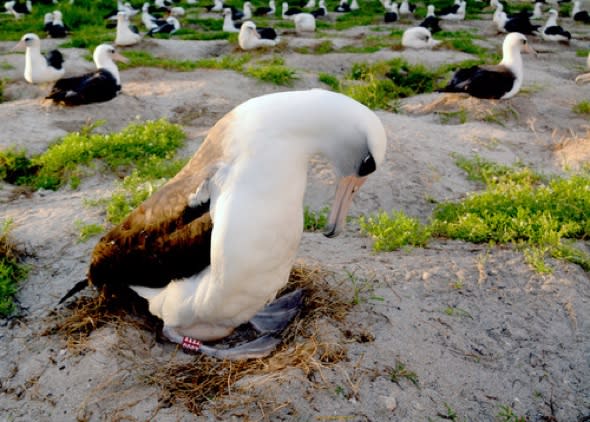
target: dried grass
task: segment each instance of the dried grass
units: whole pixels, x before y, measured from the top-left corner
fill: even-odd
[[[240,361],[222,361],[199,353],[188,361],[184,355],[182,360],[169,355],[163,358],[152,357],[149,352],[124,357],[130,359],[138,378],[149,384],[159,386],[161,390],[160,407],[167,407],[176,402],[183,403],[191,412],[200,413],[206,403],[212,412],[223,412],[229,409],[229,400],[214,400],[237,394],[242,388],[238,382],[247,378],[259,385],[265,382],[281,380],[281,371],[291,368],[299,369],[309,380],[313,374],[320,374],[316,379],[322,380],[321,370],[346,359],[346,350],[342,345],[318,341],[317,322],[321,319],[327,318],[337,323],[345,318],[351,306],[351,299],[345,297],[327,281],[332,275],[320,269],[298,266],[292,270],[289,282],[279,295],[301,288],[305,291],[303,308],[298,316],[282,334],[283,342],[269,358]],[[153,318],[139,318],[144,309],[130,308],[128,299],[106,300],[101,294],[94,297],[81,297],[62,310],[51,315],[51,326],[45,334],[60,334],[65,336],[68,348],[80,354],[88,345],[86,339],[92,331],[104,325],[114,326],[121,338],[124,330],[129,328],[152,331],[156,328]],[[273,413],[290,404],[284,403],[266,406],[266,411]],[[244,405],[249,400],[256,401],[259,406],[265,401],[249,396],[240,398],[240,404]],[[120,346],[125,347],[123,339]]]

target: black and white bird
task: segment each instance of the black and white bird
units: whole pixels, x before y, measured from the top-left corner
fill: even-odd
[[[549,41],[563,42],[568,43],[571,39],[571,34],[560,26],[557,23],[558,12],[554,9],[550,9],[548,13],[549,16],[547,20],[545,25],[540,29],[541,36],[544,40]]]
[[[118,68],[114,61],[116,60],[127,62],[126,58],[117,53],[113,46],[106,44],[101,44],[94,49],[93,57],[97,70],[77,77],[65,78],[57,81],[54,85],[50,93],[46,98],[51,100],[56,103],[64,104],[69,106],[108,101],[114,98],[121,91],[121,82]]]
[[[416,7],[415,4],[410,4],[408,0],[402,0],[402,1],[399,7],[399,13],[401,17],[413,17],[413,14]]]
[[[531,23],[529,16],[525,13],[519,13],[509,18],[506,13],[502,11],[502,7],[500,3],[497,10],[501,12],[496,16],[494,14],[494,21],[496,24],[498,31],[503,32],[518,32],[527,35],[539,35],[539,31],[540,25],[535,25]]]
[[[51,13],[51,21],[44,24],[44,28],[47,34],[52,38],[64,38],[69,34],[69,30],[63,22],[63,18],[62,13],[58,10],[56,10]],[[47,20],[47,13],[44,19]]]
[[[574,0],[574,5],[571,14],[571,16],[575,22],[576,21],[586,23],[590,23],[590,15],[587,10],[582,10],[581,6],[581,2],[580,0],[576,0],[575,2]]]
[[[302,9],[298,7],[290,7],[288,3],[283,1],[282,6],[281,15],[283,19],[287,19],[289,20],[293,19],[293,16],[297,14],[302,13]]]
[[[180,22],[173,16],[169,16],[165,21],[154,28],[150,29],[147,34],[148,36],[152,36],[155,34],[167,34],[172,35],[181,28]]]
[[[232,16],[232,12],[230,8],[227,8],[223,9],[223,24],[222,28],[223,32],[236,33],[240,32],[241,23],[235,23]]]
[[[534,5],[533,12],[530,18],[536,20],[544,19],[543,18],[543,12],[542,8],[544,3],[544,1],[536,1]]]
[[[136,26],[130,24],[128,15],[124,12],[119,12],[117,15],[117,20],[116,33],[115,44],[118,46],[129,46],[134,45],[140,42],[142,38]]]
[[[521,52],[535,53],[528,43],[526,37],[519,33],[510,33],[505,38],[503,44],[503,57],[499,65],[490,65],[474,66],[456,71],[450,82],[439,92],[447,92],[466,93],[477,98],[496,99],[507,99],[513,97],[521,89],[524,73]]]
[[[161,25],[165,24],[165,20],[152,15],[150,12],[150,7],[149,3],[145,2],[142,7],[141,19],[144,26],[148,32],[153,29],[158,27]]]
[[[325,3],[325,0],[320,0],[318,6],[318,8],[310,12],[315,18],[321,18],[319,17],[326,18],[328,15],[328,10]]]
[[[454,5],[449,8],[441,10],[437,17],[443,20],[449,20],[456,21],[465,19],[466,7],[467,3],[463,0],[455,3]]]
[[[427,13],[424,20],[418,25],[425,28],[426,28],[433,34],[441,31],[440,23],[440,19],[435,15],[435,8],[432,4],[427,6]]]
[[[295,30],[297,33],[314,32],[316,28],[316,20],[314,16],[310,13],[298,13],[300,14],[293,15],[292,19],[295,25]]]
[[[437,40],[434,40],[431,33],[429,29],[421,26],[406,29],[403,34],[401,43],[403,47],[407,48],[420,49],[430,49],[441,43]]]
[[[264,15],[274,16],[276,11],[276,9],[275,0],[269,0],[269,5],[268,7],[264,6],[259,7],[255,9],[254,14],[256,16],[266,16]]]
[[[310,159],[319,154],[332,164],[339,179],[326,235],[334,238],[343,228],[353,196],[371,173],[380,168],[386,153],[386,132],[378,116],[365,106],[345,95],[319,89],[275,93],[253,98],[237,106],[214,125],[193,157],[179,173],[127,216],[125,220],[100,239],[93,252],[87,278],[68,291],[62,301],[91,284],[103,291],[106,298],[134,292],[149,303],[149,312],[163,321],[163,335],[189,352],[199,352],[222,359],[244,359],[269,355],[281,340],[276,337],[296,315],[303,299],[301,289],[275,300],[278,291],[286,285],[297,254],[303,231],[303,202]],[[249,323],[261,337],[239,346],[224,348],[203,344],[225,338],[243,323]]]
[[[340,0],[339,4],[335,9],[336,12],[343,13],[350,12],[351,10],[349,3],[348,5],[348,0]]]
[[[280,41],[280,37],[277,35],[275,30],[271,28],[257,28],[254,22],[250,21],[246,21],[241,26],[238,38],[238,44],[242,50],[250,50],[262,47],[271,47],[277,45]]]
[[[8,1],[4,3],[5,10],[9,13],[13,15],[16,19],[20,19],[23,15],[27,14],[31,14],[32,10],[32,4],[31,0],[26,0],[26,2],[22,3],[16,0],[11,0],[13,1]]]
[[[399,13],[398,6],[396,2],[392,2],[391,4],[390,2],[389,8],[384,14],[384,22],[387,23],[391,23],[396,22],[399,18]]]
[[[39,83],[53,82],[63,77],[65,72],[63,56],[59,50],[51,50],[45,57],[41,52],[41,42],[38,36],[33,33],[28,33],[23,36],[19,42],[12,50],[20,50],[25,48],[25,58],[24,77],[27,82],[36,84]]]

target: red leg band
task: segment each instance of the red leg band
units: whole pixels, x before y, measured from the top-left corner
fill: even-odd
[[[201,346],[201,342],[195,339],[188,337],[184,336],[186,337],[183,337],[182,346],[184,351],[187,352],[197,352],[199,351]]]

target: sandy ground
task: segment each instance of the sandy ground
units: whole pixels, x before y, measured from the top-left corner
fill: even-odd
[[[287,369],[263,379],[243,380],[229,394],[203,406],[202,419],[400,421],[451,420],[487,421],[510,420],[499,415],[503,405],[531,421],[588,421],[590,410],[590,276],[574,264],[552,261],[553,274],[539,275],[526,264],[522,254],[510,247],[491,247],[438,239],[425,248],[373,254],[370,241],[353,226],[335,240],[316,233],[304,233],[299,260],[334,272],[333,283],[352,296],[354,279],[361,299],[342,324],[328,319],[318,324],[318,336],[345,346],[346,359],[305,375],[300,369]],[[179,402],[162,406],[159,387],[145,382],[146,374],[136,363],[147,357],[163,362],[190,362],[193,357],[175,353],[174,345],[157,343],[153,333],[107,325],[93,332],[82,352],[69,349],[62,335],[41,336],[60,297],[77,281],[84,278],[95,239],[80,244],[73,220],[101,223],[105,217],[100,209],[85,206],[85,200],[106,197],[116,184],[115,176],[104,174],[87,178],[77,190],[39,191],[29,197],[15,196],[13,186],[3,185],[0,191],[0,217],[13,219],[13,239],[29,253],[30,274],[17,293],[23,316],[0,323],[0,419],[9,421],[54,420],[194,420],[195,415]],[[427,221],[435,201],[454,200],[477,188],[454,163],[451,154],[474,155],[506,164],[522,161],[541,173],[558,173],[590,160],[589,121],[571,111],[572,105],[589,98],[590,86],[576,86],[572,80],[584,70],[585,58],[576,57],[576,49],[588,48],[589,30],[564,19],[576,38],[569,47],[531,39],[539,57],[525,56],[524,92],[506,102],[455,99],[430,108],[443,94],[423,95],[405,100],[403,113],[377,112],[387,130],[389,143],[385,165],[364,184],[351,211],[352,216],[395,208]],[[304,55],[293,52],[292,46],[320,43],[321,38],[285,36],[284,59],[300,76],[292,88],[277,87],[228,71],[204,70],[182,73],[147,68],[122,71],[123,93],[111,102],[68,109],[48,105],[40,100],[49,88],[31,86],[22,81],[23,56],[8,52],[13,43],[0,43],[0,61],[12,64],[14,69],[2,70],[2,76],[13,79],[5,89],[9,101],[0,104],[1,148],[16,146],[35,154],[43,151],[56,139],[94,119],[106,119],[101,131],[119,130],[132,122],[164,117],[181,124],[190,138],[184,152],[191,156],[212,124],[240,102],[268,92],[323,86],[317,79],[318,71],[343,75],[354,62],[381,60],[401,56],[409,61],[433,66],[469,58],[467,54],[443,49],[428,52],[383,50],[373,54]],[[231,53],[235,48],[224,41],[207,42],[150,40],[137,47],[161,57],[196,58]],[[315,210],[330,203],[334,187],[333,171],[320,159],[312,163],[305,203]],[[471,116],[465,124],[442,124],[441,112],[463,108],[507,115],[502,125]],[[481,44],[498,49],[503,37],[493,33],[489,22],[445,24],[449,30],[475,25],[490,37]],[[65,50],[70,74],[93,68],[84,58],[85,50]],[[337,46],[358,43],[360,33],[377,33],[366,27],[332,34]],[[392,383],[388,371],[400,362],[417,376],[417,385],[404,378]]]

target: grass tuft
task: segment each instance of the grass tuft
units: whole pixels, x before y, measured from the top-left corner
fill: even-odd
[[[116,170],[133,165],[141,174],[158,168],[154,160],[170,160],[177,149],[183,144],[185,136],[180,127],[163,120],[132,124],[120,132],[111,134],[97,134],[91,133],[101,122],[83,128],[80,132],[70,133],[49,148],[44,154],[28,159],[23,153],[11,150],[0,153],[0,163],[4,164],[4,169],[0,174],[4,180],[14,183],[30,185],[36,189],[42,188],[55,190],[67,183],[71,184],[74,188],[78,185],[85,169],[92,165],[95,160],[99,160],[112,170]]]
[[[590,114],[590,101],[581,101],[573,106],[572,111],[578,114],[586,115]]]
[[[17,292],[17,284],[27,276],[27,268],[21,262],[23,253],[16,248],[9,236],[11,225],[11,220],[5,220],[0,226],[0,317],[7,317],[13,314],[16,310],[14,298]]]
[[[426,226],[422,225],[417,219],[406,216],[403,212],[394,210],[390,215],[385,212],[366,218],[362,215],[359,219],[359,223],[362,233],[368,234],[374,239],[373,250],[378,251],[391,251],[396,250],[406,245],[417,246],[425,246],[431,236],[430,229]]]

